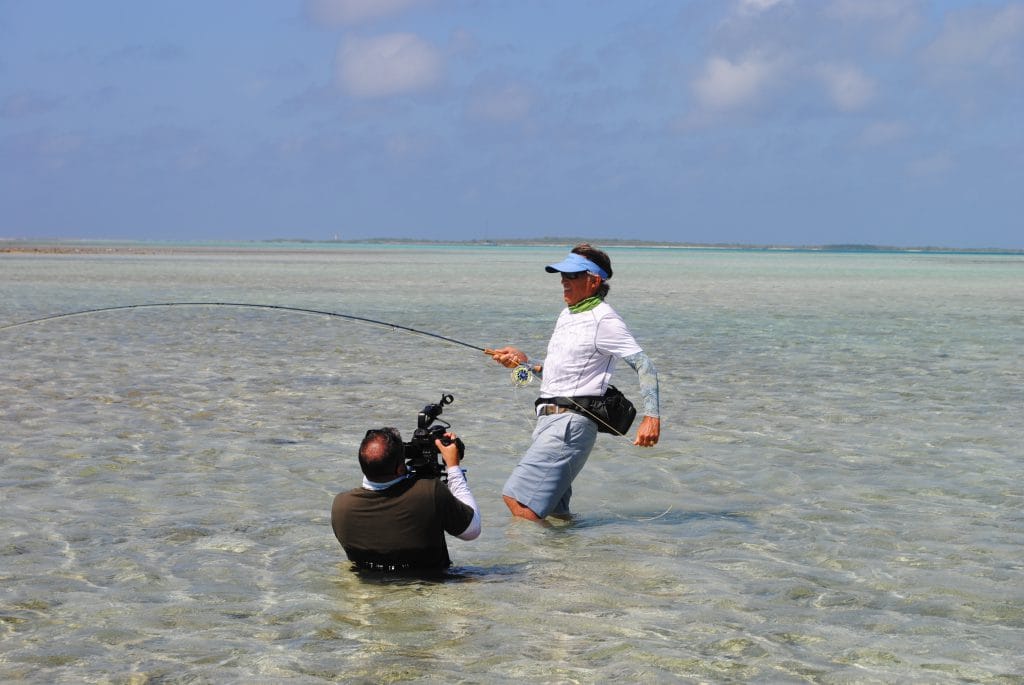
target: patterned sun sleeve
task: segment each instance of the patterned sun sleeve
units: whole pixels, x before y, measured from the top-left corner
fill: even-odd
[[[623,357],[624,361],[637,372],[639,381],[643,411],[643,415],[659,418],[660,403],[657,370],[645,352],[641,351],[634,354]]]

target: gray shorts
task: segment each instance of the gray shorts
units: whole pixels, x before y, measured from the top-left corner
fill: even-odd
[[[503,488],[503,494],[513,498],[530,509],[542,518],[551,514],[564,515],[569,513],[569,502],[572,492],[571,484],[585,464],[594,445],[597,434],[597,426],[592,420],[574,413],[563,413],[538,417],[531,446],[508,478]]]

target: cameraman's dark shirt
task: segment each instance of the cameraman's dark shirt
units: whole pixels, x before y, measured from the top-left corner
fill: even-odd
[[[406,479],[384,490],[375,491],[359,488],[336,495],[332,508],[332,528],[348,557],[359,568],[384,571],[445,568],[451,565],[444,533],[458,535],[467,529],[473,518],[474,510],[457,499],[440,479]]]

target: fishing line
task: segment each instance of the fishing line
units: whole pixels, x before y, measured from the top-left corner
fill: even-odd
[[[510,376],[513,389],[513,396],[517,409],[517,415],[521,416],[524,424],[531,432],[533,429],[533,423],[536,419],[536,410],[532,400],[527,404],[520,395],[520,391],[531,383],[536,376],[527,364],[520,364],[511,370]]]
[[[426,336],[459,345],[464,347],[483,352],[485,348],[474,345],[446,336],[398,324],[350,314],[291,306],[234,302],[168,302],[166,303],[148,303],[103,307],[51,315],[9,324],[0,325],[0,331],[37,323],[72,317],[112,311],[162,307],[193,306],[217,306],[275,310],[329,316],[387,327]]]
[[[647,522],[659,519],[665,516],[673,509],[673,505],[670,505],[667,509],[660,514],[649,517],[639,517],[625,516],[612,512],[616,517],[621,519],[642,522]]]

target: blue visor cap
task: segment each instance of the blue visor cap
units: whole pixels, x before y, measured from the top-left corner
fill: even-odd
[[[545,269],[548,273],[573,273],[587,271],[599,276],[604,280],[608,280],[608,274],[602,268],[592,261],[576,253],[571,253],[564,259],[558,263],[546,266]]]

